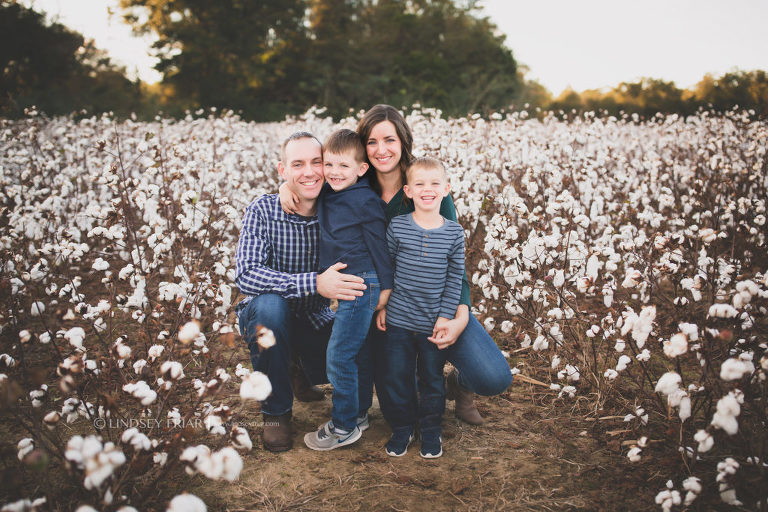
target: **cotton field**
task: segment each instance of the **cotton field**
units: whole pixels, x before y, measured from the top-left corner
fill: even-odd
[[[768,190],[768,124],[745,113],[617,119],[588,115],[565,121],[551,115],[528,119],[524,113],[444,120],[437,111],[415,107],[406,117],[414,133],[416,154],[439,157],[449,170],[452,193],[467,237],[467,259],[475,313],[503,349],[512,355],[512,371],[546,384],[551,406],[569,408],[597,425],[606,416],[623,417],[624,439],[618,465],[661,460],[668,483],[650,498],[665,512],[705,503],[768,509],[768,432],[766,404],[768,397],[768,255],[766,217]],[[271,124],[246,123],[231,113],[197,112],[182,120],[116,121],[109,118],[0,120],[0,288],[0,407],[18,457],[14,464],[54,472],[80,504],[78,510],[143,510],[150,502],[158,510],[206,510],[203,500],[186,492],[158,504],[154,488],[169,475],[186,472],[228,482],[236,481],[255,444],[248,430],[235,424],[248,405],[269,395],[272,386],[264,375],[231,363],[232,349],[241,343],[232,311],[239,297],[234,284],[234,256],[243,209],[257,195],[276,192],[279,143],[296,130],[309,130],[322,139],[339,126],[355,128],[355,117],[334,123],[315,109],[301,117]],[[66,497],[41,483],[35,493],[3,505],[2,510],[55,510]]]

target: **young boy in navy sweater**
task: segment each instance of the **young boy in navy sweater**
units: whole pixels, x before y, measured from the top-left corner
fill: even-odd
[[[430,339],[444,328],[444,322],[454,319],[460,300],[464,267],[464,233],[461,225],[440,216],[441,200],[448,194],[449,186],[444,166],[436,159],[424,157],[415,159],[407,170],[404,192],[414,203],[414,213],[394,217],[388,226],[387,237],[388,248],[395,265],[394,288],[385,310],[380,311],[377,318],[377,328],[387,331],[386,365],[389,377],[383,384],[392,400],[392,410],[387,418],[394,434],[386,445],[387,455],[404,456],[413,438],[418,423],[421,437],[421,457],[434,458],[442,456],[441,421],[445,406],[445,392],[443,373],[446,356]],[[418,376],[418,398],[414,375],[415,371]]]
[[[372,381],[365,344],[370,324],[375,312],[384,308],[393,286],[393,270],[385,239],[387,226],[383,202],[370,187],[367,179],[357,181],[366,171],[368,167],[364,160],[364,149],[357,132],[344,129],[334,132],[323,145],[323,164],[325,183],[319,197],[318,212],[320,231],[320,272],[338,262],[347,263],[345,272],[363,277],[366,288],[364,295],[352,300],[339,301],[326,354],[326,368],[329,380],[333,387],[331,420],[304,436],[305,445],[314,450],[329,450],[353,443],[361,437],[361,431],[368,427],[367,411],[372,399]]]

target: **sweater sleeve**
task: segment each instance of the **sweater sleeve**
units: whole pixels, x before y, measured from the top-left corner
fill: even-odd
[[[366,216],[360,223],[364,241],[376,270],[382,290],[389,290],[393,288],[394,274],[392,260],[388,251],[386,234],[388,229],[382,201],[376,196],[372,194],[369,200],[365,201],[359,211]]]
[[[464,248],[463,229],[457,224],[456,236],[455,240],[448,255],[448,260],[446,280],[443,294],[441,300],[439,316],[449,319],[453,319],[459,306],[462,286],[462,277],[464,274]]]
[[[447,219],[458,223],[455,206],[450,193],[442,200],[440,208],[440,214]],[[465,270],[464,269],[462,279],[460,304],[467,305],[471,309],[471,301],[469,281]],[[462,239],[462,250],[463,248],[463,237]],[[462,238],[463,236],[463,230],[462,232]]]

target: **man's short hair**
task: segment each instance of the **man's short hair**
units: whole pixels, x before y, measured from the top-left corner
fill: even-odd
[[[357,163],[361,163],[365,161],[365,151],[361,140],[359,136],[355,131],[348,129],[339,129],[331,134],[325,141],[323,145],[323,150],[336,155],[352,152]]]
[[[306,131],[299,131],[292,134],[283,141],[281,148],[281,161],[287,165],[285,151],[286,147],[289,142],[306,138],[313,139],[317,142],[320,147],[322,152],[323,147],[322,144],[318,138],[312,134]]]
[[[435,158],[429,157],[418,157],[413,160],[406,171],[406,183],[408,183],[412,175],[413,170],[418,168],[425,169],[432,169],[441,171],[444,178],[447,180],[447,173],[445,168],[441,161]]]

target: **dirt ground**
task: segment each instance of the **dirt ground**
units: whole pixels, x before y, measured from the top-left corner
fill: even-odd
[[[418,440],[402,458],[389,457],[383,449],[390,433],[375,401],[370,413],[371,426],[354,445],[327,452],[315,452],[305,447],[302,436],[329,418],[331,405],[329,389],[323,402],[294,404],[294,448],[289,452],[274,454],[261,449],[261,428],[250,429],[255,448],[244,457],[244,467],[237,482],[230,484],[194,477],[188,490],[204,499],[210,510],[234,511],[251,510],[389,510],[398,511],[447,510],[657,510],[652,498],[664,484],[651,468],[629,466],[620,452],[619,444],[594,429],[595,423],[581,422],[566,408],[538,405],[542,389],[516,381],[505,394],[493,397],[478,397],[478,406],[486,421],[482,427],[469,426],[454,417],[453,402],[448,402],[443,424],[444,432],[443,457],[426,461],[419,456]]]

